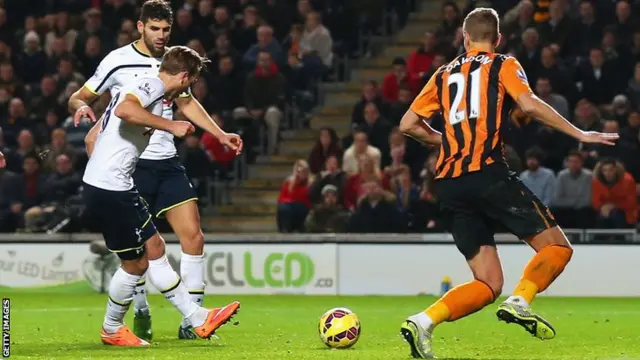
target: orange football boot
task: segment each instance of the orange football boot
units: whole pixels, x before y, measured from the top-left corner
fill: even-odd
[[[150,343],[138,337],[126,326],[121,326],[117,332],[111,334],[106,332],[103,328],[101,331],[101,339],[103,344],[108,345],[118,346],[133,347],[137,347],[150,346]]]
[[[211,337],[216,330],[229,321],[239,311],[240,303],[236,301],[221,308],[216,308],[209,310],[208,315],[203,325],[193,328],[194,333],[201,338],[207,339]]]

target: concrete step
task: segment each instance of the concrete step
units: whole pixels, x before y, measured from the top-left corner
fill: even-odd
[[[279,190],[282,184],[282,180],[263,179],[256,178],[252,178],[243,182],[240,189],[251,191],[256,191],[273,190],[271,189]],[[292,169],[292,166],[289,168]]]
[[[388,68],[365,68],[354,70],[352,75],[354,79],[361,80],[359,81],[373,80],[377,81],[381,83],[385,75],[390,71],[390,67]]]
[[[305,151],[310,152],[316,141],[312,141],[303,139],[291,139],[281,144],[281,148],[287,147],[285,148],[289,151],[294,151],[297,153],[300,151],[307,150]]]
[[[330,104],[332,105],[327,105],[323,107],[318,115],[321,116],[331,115],[329,116],[337,115],[350,115],[354,104],[346,105],[334,105]]]
[[[288,157],[292,157],[296,159],[307,159],[308,156],[313,145],[312,145],[308,148],[289,147],[286,143],[283,142],[280,147],[279,151],[280,155],[285,155]],[[290,163],[293,164],[293,162]]]
[[[291,154],[292,153],[282,154],[277,155],[263,156],[259,156],[256,160],[256,164],[265,164],[267,165],[272,164],[284,164],[293,165],[293,163],[299,159],[299,157]],[[286,145],[290,140],[288,141],[283,141],[281,144],[281,151]]]
[[[267,216],[269,215],[274,216],[276,212],[276,206],[269,204],[254,204],[248,205],[236,204],[231,205],[226,205],[218,206],[216,209],[219,215],[224,216]]]
[[[430,2],[434,8],[429,9],[432,10],[440,10],[438,11],[424,11],[414,12],[409,14],[409,20],[410,22],[414,21],[418,21],[422,22],[427,21],[434,21],[436,22],[440,20],[441,16],[441,10],[440,12],[441,6],[435,5],[436,1]]]
[[[339,126],[343,124],[350,125],[351,117],[351,112],[344,115],[324,116],[320,116],[312,119],[311,123],[311,127],[315,129],[321,128],[325,126]],[[355,101],[352,106],[355,105]]]
[[[240,195],[232,195],[232,201],[234,205],[258,205],[271,206],[275,208],[277,205],[278,192],[274,191],[267,196],[263,197],[248,196]]]
[[[203,219],[203,227],[209,232],[246,233],[271,232],[277,232],[277,227],[276,220],[274,215],[262,215],[258,216],[237,217],[233,216],[213,216],[209,218]]]
[[[394,42],[394,45],[403,45],[414,46],[414,50],[422,44],[424,36],[424,30],[422,33],[412,34],[401,34],[397,37],[396,38]]]
[[[251,178],[260,179],[266,179],[275,181],[279,179],[281,182],[292,173],[292,164],[255,164],[250,166],[249,170],[249,174]]]
[[[384,50],[384,52],[385,56],[394,57],[399,56],[404,57],[408,56],[411,52],[415,50],[417,46],[415,45],[392,45],[388,47]]]
[[[351,104],[352,105],[360,99],[360,94],[356,92],[342,92],[338,93],[330,93],[326,95],[325,100],[326,105],[347,105]]]
[[[311,129],[298,129],[296,130],[287,130],[281,131],[281,137],[286,140],[289,139],[298,139],[302,138],[312,140],[316,140],[318,135],[317,130]]]

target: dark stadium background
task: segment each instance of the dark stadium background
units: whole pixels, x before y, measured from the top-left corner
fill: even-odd
[[[554,210],[560,224],[568,228],[637,228],[640,166],[640,2],[620,0],[562,0],[428,1],[423,4],[412,0],[193,0],[172,2],[175,14],[171,45],[188,45],[213,61],[192,92],[227,131],[242,133],[247,151],[237,159],[213,139],[200,133],[179,143],[179,156],[199,193],[205,231],[356,232],[360,233],[443,232],[433,188],[433,163],[436,150],[424,148],[397,133],[396,126],[415,95],[438,66],[462,53],[461,23],[465,13],[477,6],[492,6],[500,12],[503,40],[497,51],[513,55],[522,63],[534,92],[581,129],[621,133],[616,147],[586,146],[549,129],[517,110],[512,112],[505,151],[510,166],[541,199]],[[0,0],[0,150],[6,155],[7,167],[0,176],[0,232],[91,232],[91,221],[83,216],[81,177],[87,160],[83,139],[91,124],[74,127],[66,107],[67,99],[90,76],[107,52],[138,39],[135,23],[141,1]],[[255,69],[258,50],[268,50],[274,62],[262,69]],[[94,104],[98,114],[103,110],[108,98]],[[611,177],[602,173],[607,163],[613,164]],[[431,124],[439,129],[442,119],[436,115]],[[363,182],[378,182],[376,188],[363,187]],[[418,5],[429,11],[411,15]],[[370,205],[373,198],[382,199],[378,206]],[[265,116],[250,114],[259,107]],[[336,203],[324,201],[335,194]]]

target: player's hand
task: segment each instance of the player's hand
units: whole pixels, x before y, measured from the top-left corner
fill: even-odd
[[[87,116],[92,122],[96,122],[96,118],[94,113],[90,106],[86,105],[81,107],[75,112],[74,117],[74,126],[78,126],[83,118],[87,118]]]
[[[236,155],[240,155],[242,153],[243,147],[243,142],[242,138],[238,135],[233,133],[226,133],[220,137],[219,140],[221,144],[227,146],[231,149],[236,152]]]
[[[1,151],[0,154],[0,168],[4,168],[6,165],[6,160],[3,153]]]
[[[578,140],[583,143],[590,143],[603,144],[612,146],[615,145],[615,141],[619,139],[619,135],[616,133],[603,133],[591,131],[587,131],[582,133],[581,137]]]
[[[171,121],[172,125],[170,131],[173,135],[177,137],[182,138],[195,132],[195,128],[194,127],[190,122],[184,121]]]

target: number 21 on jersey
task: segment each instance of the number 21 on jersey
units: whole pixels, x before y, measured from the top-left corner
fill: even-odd
[[[447,86],[449,87],[450,97],[453,97],[453,101],[449,110],[449,123],[453,125],[457,124],[467,119],[467,109],[469,114],[469,119],[474,119],[480,117],[480,98],[481,68],[478,68],[469,74],[469,81],[468,85],[464,74],[460,73],[455,73],[448,76],[447,81]],[[468,92],[470,93],[470,102],[466,104],[470,109],[460,108],[463,96]],[[455,85],[455,93],[452,89],[452,85]],[[467,85],[470,88],[466,89]]]

